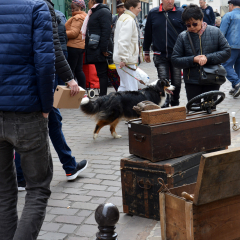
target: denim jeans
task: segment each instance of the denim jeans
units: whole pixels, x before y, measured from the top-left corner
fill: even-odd
[[[226,70],[227,72],[227,78],[232,84],[233,89],[237,83],[238,84],[240,81],[240,49],[231,49],[231,56],[226,62],[222,64]]]
[[[36,240],[45,216],[47,203],[51,193],[50,188],[50,184],[53,173],[52,160],[49,147],[48,138],[48,132],[47,121],[40,112],[28,113],[0,112],[0,239],[9,240]],[[17,197],[18,193],[17,186],[15,169],[13,159],[14,148],[22,155],[22,169],[27,185],[26,189],[27,193],[25,199],[25,205],[19,223],[17,212]]]
[[[157,67],[158,77],[160,79],[171,79],[171,83],[174,87],[175,85],[175,91],[174,89],[173,94],[171,97],[171,106],[178,106],[179,104],[180,93],[181,87],[181,69],[176,68],[172,65],[171,58],[167,58],[160,55],[154,55],[153,59],[156,69]],[[170,76],[171,73],[171,78]]]

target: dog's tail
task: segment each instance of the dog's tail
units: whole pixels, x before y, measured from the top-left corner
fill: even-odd
[[[88,115],[94,115],[98,113],[99,111],[99,105],[98,101],[90,101],[89,98],[84,98],[84,101],[82,101],[80,107],[83,112]]]

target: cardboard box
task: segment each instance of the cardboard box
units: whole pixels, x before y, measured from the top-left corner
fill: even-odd
[[[75,109],[79,108],[80,106],[81,101],[85,93],[85,91],[83,88],[79,87],[80,91],[77,95],[73,96],[70,95],[71,90],[67,87],[66,86],[58,85],[55,91],[54,96],[54,101],[53,106],[56,108]]]

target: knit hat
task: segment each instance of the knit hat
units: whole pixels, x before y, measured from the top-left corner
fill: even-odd
[[[117,5],[116,6],[117,8],[123,6],[125,4],[120,1],[122,0],[117,0]]]
[[[86,9],[86,6],[84,0],[72,0],[72,4],[73,3],[82,8],[82,9]]]
[[[232,0],[228,1],[228,4],[230,4],[230,3],[235,5],[240,6],[240,0]]]

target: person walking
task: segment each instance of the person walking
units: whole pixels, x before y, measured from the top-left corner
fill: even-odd
[[[54,47],[52,39],[53,35],[52,30],[52,20],[47,5],[43,1],[37,0],[33,1],[25,0],[1,0],[0,17],[0,30],[1,34],[0,43],[0,83],[0,193],[0,239],[9,240],[36,240],[45,217],[47,204],[49,198],[51,193],[50,188],[50,184],[53,174],[52,158],[49,147],[48,136],[48,115],[52,108],[53,103],[54,65]],[[14,154],[14,148],[22,155],[22,167],[28,187],[25,199],[25,204],[21,217],[18,221],[17,204],[18,196],[15,168],[13,160]]]
[[[85,49],[85,40],[82,39],[82,35],[81,30],[84,20],[87,15],[83,10],[83,9],[87,9],[86,8],[84,0],[73,0],[71,4],[72,16],[66,23],[65,26],[68,39],[67,47],[68,53],[68,62],[70,66],[73,73],[74,73],[79,85],[80,86],[85,89],[86,87],[86,80],[85,75],[83,71],[83,56]]]
[[[150,57],[150,50],[151,44],[154,53],[153,60],[158,73],[158,79],[168,79],[170,78],[169,74],[171,74],[171,84],[175,86],[174,94],[171,98],[171,101],[167,100],[164,107],[168,107],[170,103],[172,107],[173,106],[178,106],[179,102],[181,86],[181,69],[176,68],[172,65],[171,58],[174,46],[178,36],[182,31],[186,29],[184,24],[181,19],[183,9],[178,7],[174,4],[174,0],[162,0],[160,7],[154,8],[149,12],[145,29],[143,48],[145,55],[144,59],[147,63],[151,62]]]
[[[83,39],[85,39],[85,59],[87,64],[95,64],[96,69],[99,80],[100,86],[100,92],[99,97],[107,94],[108,81],[108,77],[107,73],[108,69],[108,65],[106,57],[110,56],[109,55],[108,50],[111,45],[110,36],[111,32],[112,16],[110,11],[107,5],[103,4],[103,0],[90,0],[88,3],[88,8],[90,9],[86,18],[85,19],[81,30]]]
[[[203,20],[205,22],[209,25],[210,25],[214,26],[215,24],[215,15],[213,11],[212,7],[206,4],[206,0],[200,0],[199,2],[201,9],[202,10],[204,15]]]
[[[113,60],[116,65],[117,72],[120,78],[120,85],[117,91],[138,91],[138,83],[136,79],[135,80],[136,74],[136,66],[138,62],[139,50],[139,32],[137,26],[136,19],[141,10],[141,4],[139,0],[124,0],[124,6],[126,9],[124,13],[120,17],[117,23],[114,38],[114,49]]]
[[[240,25],[240,0],[230,0],[232,1],[228,1],[229,5],[229,12],[227,13],[223,16],[221,24],[220,29],[228,41],[229,44],[231,48],[231,56],[223,65],[225,68],[227,72],[227,79],[231,82],[232,86],[232,88],[229,93],[231,95],[234,97],[238,97],[240,94],[240,37],[239,33]]]
[[[83,160],[77,163],[74,156],[72,156],[71,150],[67,144],[64,135],[62,131],[62,117],[59,109],[53,107],[48,116],[49,120],[48,125],[50,138],[55,149],[62,164],[62,166],[66,173],[67,180],[75,180],[81,172],[85,170],[88,164],[87,160]],[[53,40],[55,53],[55,65],[56,73],[71,89],[71,96],[75,95],[79,92],[79,88],[77,83],[74,79],[71,69],[63,53],[59,39],[58,33],[58,29],[56,15],[54,9],[54,4],[49,0],[43,0],[47,5],[51,15],[52,21]],[[21,161],[20,154],[19,156],[18,151],[16,151],[15,156],[15,161],[17,173],[18,188],[20,191],[25,190],[26,184],[25,178],[22,172]],[[55,80],[55,87],[59,83]]]
[[[116,7],[117,9],[117,14],[113,16],[112,20],[112,24],[111,39],[114,45],[114,34],[116,27],[117,22],[120,16],[124,13],[126,9],[125,10],[124,3],[120,0],[118,0],[117,3]]]
[[[223,35],[219,29],[214,26],[209,26],[203,20],[203,13],[201,10],[201,8],[194,4],[192,4],[186,7],[182,15],[182,19],[185,23],[187,27],[187,31],[182,32],[179,36],[174,47],[172,57],[172,62],[174,66],[180,69],[183,69],[183,76],[185,84],[186,92],[188,101],[196,96],[208,91],[219,90],[220,85],[216,84],[202,84],[200,80],[200,66],[216,65],[220,64],[224,62],[229,58],[231,54],[231,50],[226,39]],[[190,43],[189,36],[192,41],[196,54],[195,55]]]

